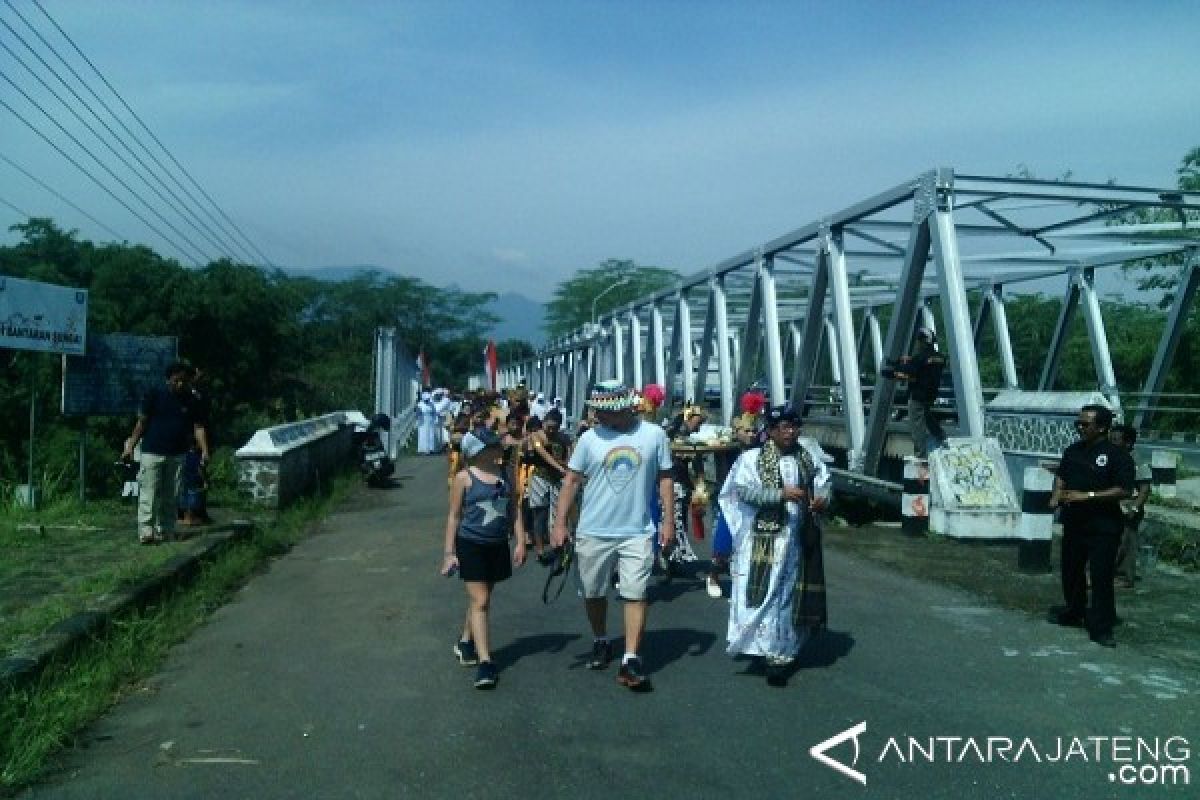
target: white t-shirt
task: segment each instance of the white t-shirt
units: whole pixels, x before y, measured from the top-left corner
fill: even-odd
[[[661,471],[669,471],[673,465],[666,433],[658,426],[638,420],[637,426],[629,432],[621,432],[601,426],[589,429],[579,438],[568,464],[570,469],[583,475],[586,481],[578,530],[580,534],[601,537],[629,537],[651,535],[655,529],[650,513],[650,501],[656,491],[658,476]]]

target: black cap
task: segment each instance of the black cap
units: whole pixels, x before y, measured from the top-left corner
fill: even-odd
[[[795,425],[799,425],[801,421],[800,416],[793,407],[786,405],[780,405],[768,409],[765,414],[765,423],[768,430],[783,422],[789,422]]]

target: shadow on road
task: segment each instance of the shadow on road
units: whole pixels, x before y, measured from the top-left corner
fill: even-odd
[[[551,633],[522,637],[492,652],[493,659],[499,667],[511,666],[522,658],[544,652],[551,653],[558,653],[563,651],[569,643],[580,638],[580,634]]]
[[[825,630],[805,645],[796,660],[787,668],[784,678],[784,684],[802,670],[831,666],[850,652],[854,647],[855,639],[847,633],[830,630]],[[743,670],[735,674],[740,676],[763,677],[766,673],[764,661],[760,656],[738,655],[733,660],[743,665]]]
[[[795,664],[795,670],[832,666],[837,661],[848,654],[854,647],[855,639],[847,633],[831,630],[825,630],[808,643],[802,650]]]
[[[694,629],[672,628],[657,630],[652,628],[646,632],[642,655],[646,668],[651,671],[659,669],[685,656],[691,657],[704,655],[710,650],[717,638],[713,633]]]

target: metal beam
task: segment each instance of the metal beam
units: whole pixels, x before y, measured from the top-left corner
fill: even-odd
[[[1120,409],[1120,400],[1109,345],[1097,294],[1094,287],[1094,271],[1086,268],[1080,276],[1080,298],[1083,315],[1087,329],[1095,368],[1100,390],[1108,398],[1115,411]]]
[[[999,284],[995,284],[987,291],[986,300],[991,307],[994,333],[1001,362],[1004,384],[1006,388],[1015,389],[1019,388],[1019,382],[1016,370],[1003,295],[1003,287]]]
[[[756,262],[752,289],[742,329],[739,358],[736,364],[736,382],[739,387],[747,387],[758,378],[758,374],[751,374],[756,365],[762,342],[762,312],[763,306],[761,290],[763,275],[759,262]]]
[[[830,284],[835,321],[830,342],[839,357],[841,369],[840,381],[843,393],[843,409],[849,445],[847,456],[847,467],[855,472],[861,469],[865,428],[860,377],[860,369],[854,339],[854,326],[849,294],[849,284],[841,230],[836,228],[827,233],[825,238],[829,256]]]
[[[703,404],[704,400],[708,374],[713,354],[713,343],[716,327],[717,313],[716,309],[719,301],[723,304],[724,298],[723,292],[719,293],[715,288],[716,282],[722,276],[714,276],[709,285],[708,300],[702,331],[699,338],[699,356],[694,366],[695,372],[684,401]]]
[[[973,345],[969,311],[958,253],[957,237],[955,233],[953,213],[950,209],[950,189],[946,188],[937,209],[932,216],[934,253],[941,293],[942,314],[946,329],[943,339],[948,345],[948,356],[953,377],[960,433],[972,437],[982,437],[985,433],[982,390],[975,349]]]
[[[654,379],[657,384],[665,387],[667,380],[666,376],[664,331],[661,307],[661,300],[652,302],[651,311],[651,328],[650,332]]]
[[[1077,270],[1069,274],[1067,288],[1044,364],[1038,387],[1038,391],[1052,391],[1058,375],[1062,353],[1070,324],[1073,318],[1079,297],[1078,274]]]
[[[734,387],[732,377],[732,367],[730,355],[730,336],[723,276],[715,276],[712,282],[713,306],[715,313],[715,342],[717,351],[720,385],[721,425],[731,425],[734,405],[733,396]],[[704,392],[697,398],[699,402],[703,402]]]
[[[690,306],[685,293],[681,292],[678,296],[677,306],[676,327],[678,335],[678,359],[681,373],[680,388],[684,396],[679,399],[684,402],[689,398],[685,397],[690,383],[694,378],[693,356],[691,332],[691,319]]]
[[[1187,322],[1200,282],[1200,249],[1194,249],[1188,254],[1162,336],[1157,347],[1153,362],[1142,391],[1145,396],[1145,406],[1135,416],[1135,425],[1140,428],[1149,424],[1154,414],[1155,399],[1161,392],[1180,339],[1187,326]]]
[[[885,362],[894,362],[904,355],[909,342],[920,302],[920,289],[927,260],[931,250],[931,235],[929,217],[932,206],[931,202],[917,208],[910,226],[909,241],[884,349]],[[880,373],[877,377],[865,436],[863,473],[873,475],[878,472],[895,392],[895,380]]]
[[[790,404],[802,413],[806,405],[807,393],[813,377],[823,323],[823,310],[828,283],[828,256],[823,251],[819,256],[810,286],[808,307],[800,340],[800,351],[797,355],[793,369],[793,377]]]
[[[762,292],[762,301],[764,324],[764,344],[766,352],[768,385],[772,404],[781,405],[787,402],[779,319],[773,258],[765,255],[760,261],[759,268],[761,276],[760,285]]]
[[[629,314],[630,334],[630,346],[632,377],[632,385],[640,390],[643,385],[643,361],[644,357],[642,341],[641,324],[636,310],[631,310]]]

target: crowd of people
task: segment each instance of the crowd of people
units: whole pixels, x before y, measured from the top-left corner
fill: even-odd
[[[758,658],[769,685],[784,686],[802,646],[827,624],[821,522],[831,496],[830,458],[813,438],[801,436],[799,412],[788,406],[768,408],[762,395],[745,394],[722,461],[707,459],[715,450],[688,446],[709,416],[703,407],[688,402],[670,419],[660,419],[661,387],[647,386],[642,392],[615,382],[601,382],[591,390],[584,414],[569,436],[561,400],[528,393],[522,385],[505,393],[477,392],[456,398],[441,389],[421,401],[446,413],[429,418],[442,430],[423,432],[422,442],[439,442],[449,459],[450,511],[445,531],[444,574],[460,573],[467,589],[468,610],[454,653],[462,665],[477,666],[476,687],[494,688],[498,678],[489,651],[488,612],[493,590],[532,554],[544,567],[558,562],[565,547],[573,545],[585,615],[594,640],[588,668],[605,670],[617,657],[608,625],[608,595],[614,589],[623,602],[623,634],[617,681],[634,692],[652,689],[639,655],[648,614],[647,589],[656,570],[667,581],[686,563],[700,560],[693,542],[710,511],[714,522],[709,567],[701,576],[708,595],[728,599],[727,653]],[[1075,423],[1081,439],[1064,452],[1049,502],[1063,522],[1062,581],[1065,604],[1052,618],[1061,625],[1083,627],[1098,645],[1113,646],[1115,578],[1130,587],[1136,578],[1137,531],[1149,490],[1148,475],[1131,458],[1136,431],[1115,423],[1110,409],[1087,405]],[[714,495],[706,489],[712,472],[718,488]],[[914,380],[922,369],[905,364]],[[720,579],[728,571],[728,596]]]
[[[693,542],[710,509],[715,520],[710,566],[701,579],[710,597],[725,598],[720,575],[730,572],[729,654],[758,657],[770,685],[783,685],[804,641],[826,623],[819,519],[830,498],[829,459],[814,439],[798,436],[799,416],[786,406],[767,409],[761,396],[744,403],[722,463],[709,461],[708,453],[687,445],[708,418],[704,407],[688,403],[672,418],[659,421],[660,387],[650,386],[640,391],[615,382],[601,382],[590,391],[585,414],[568,436],[561,398],[549,400],[520,386],[503,393],[480,391],[457,396],[440,389],[423,394],[419,407],[418,452],[447,454],[450,495],[441,573],[461,576],[468,596],[465,621],[453,651],[460,664],[476,667],[475,687],[494,688],[499,677],[490,656],[489,611],[493,592],[531,552],[543,567],[558,563],[567,547],[573,548],[585,616],[594,638],[588,668],[602,671],[618,658],[608,626],[608,595],[614,589],[622,601],[623,647],[616,681],[635,693],[652,690],[639,655],[648,612],[647,591],[656,569],[665,581],[699,558]],[[720,493],[707,492],[709,472],[716,472]]]

